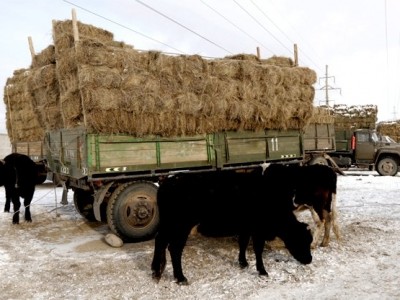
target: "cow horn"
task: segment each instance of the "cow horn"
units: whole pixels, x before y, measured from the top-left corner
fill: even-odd
[[[3,159],[2,159],[0,159],[1,164],[3,164],[4,166],[5,162]]]

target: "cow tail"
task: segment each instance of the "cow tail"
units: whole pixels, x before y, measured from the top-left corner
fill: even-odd
[[[337,210],[337,206],[336,193],[332,193],[332,201],[331,206],[332,206],[331,210],[332,214],[332,218],[333,230],[335,235],[338,240],[341,238],[340,231],[337,221],[337,215],[338,217]]]

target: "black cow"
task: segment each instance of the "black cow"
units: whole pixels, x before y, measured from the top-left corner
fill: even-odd
[[[328,166],[319,164],[306,166],[292,165],[272,164],[265,169],[264,175],[268,177],[271,182],[281,190],[289,191],[292,190],[294,195],[293,202],[295,212],[301,211],[305,209],[310,209],[311,213],[316,226],[313,236],[313,242],[311,247],[315,248],[319,240],[323,227],[325,227],[325,234],[321,246],[328,246],[330,239],[330,232],[332,227],[337,238],[340,239],[339,228],[337,224],[336,198],[337,184],[337,176],[334,170]]]
[[[168,246],[173,267],[174,276],[179,284],[186,284],[187,280],[183,273],[181,261],[182,253],[191,229],[198,224],[206,226],[219,226],[221,232],[239,235],[240,252],[239,257],[239,264],[243,267],[248,265],[243,251],[247,246],[248,242],[251,236],[256,259],[256,266],[260,275],[268,275],[264,267],[262,256],[265,240],[271,240],[278,236],[283,240],[290,253],[299,261],[304,264],[311,263],[312,259],[310,248],[312,237],[311,233],[306,224],[299,222],[293,212],[292,194],[288,192],[282,193],[274,192],[275,187],[268,182],[262,174],[262,168],[248,173],[236,173],[232,171],[222,171],[194,174],[178,174],[165,180],[160,185],[157,198],[160,216],[160,227],[155,239],[154,255],[151,267],[154,279],[159,280],[165,267],[166,261],[166,250]]]
[[[32,222],[30,210],[30,204],[34,195],[36,180],[37,182],[37,167],[34,161],[31,160],[28,156],[17,153],[12,153],[4,158],[4,160],[0,162],[0,186],[4,185],[5,189],[6,199],[4,211],[9,213],[10,209],[10,204],[12,201],[14,210],[13,221],[14,225],[19,223],[19,211],[21,206],[20,197],[24,198],[25,214],[25,220],[28,222]]]

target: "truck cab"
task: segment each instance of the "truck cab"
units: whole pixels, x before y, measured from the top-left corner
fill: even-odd
[[[375,169],[381,176],[393,176],[397,174],[400,163],[400,144],[387,137],[379,135],[375,130],[369,129],[358,129],[354,130],[336,130],[336,152],[331,154],[336,162],[339,166],[352,165],[359,167],[367,167],[371,170]]]

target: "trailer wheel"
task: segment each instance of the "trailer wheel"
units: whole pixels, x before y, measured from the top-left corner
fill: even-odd
[[[382,176],[394,176],[397,174],[398,170],[398,165],[396,161],[392,158],[390,157],[385,157],[378,161],[376,168],[377,172]]]
[[[156,200],[157,196],[157,186],[150,182],[134,182],[121,185],[113,192],[107,206],[107,223],[111,230],[125,241],[130,242],[134,242],[146,240],[153,238],[158,228],[159,220],[159,214]]]
[[[93,209],[94,198],[91,192],[82,190],[77,188],[74,192],[73,199],[75,207],[79,214],[83,217],[88,221],[92,222],[96,220]]]

